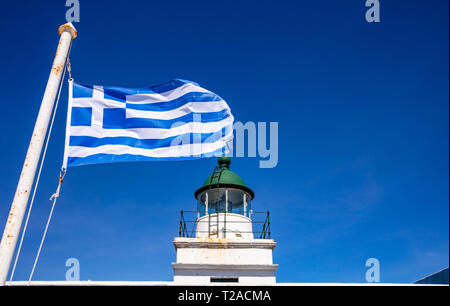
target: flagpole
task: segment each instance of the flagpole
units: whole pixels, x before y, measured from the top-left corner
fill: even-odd
[[[63,69],[66,64],[69,50],[72,41],[77,35],[77,31],[70,22],[59,27],[60,39],[52,67],[34,129],[14,198],[3,234],[0,246],[0,286],[4,286],[6,281],[17,242],[30,195],[43,146],[59,86],[61,81]]]

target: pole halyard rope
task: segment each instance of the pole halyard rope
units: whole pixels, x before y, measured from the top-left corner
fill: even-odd
[[[27,228],[29,220],[35,197],[36,193],[43,167],[48,146],[51,135],[54,122],[59,102],[61,92],[65,77],[66,70],[68,68],[71,79],[70,67],[70,63],[69,58],[72,45],[72,41],[69,47],[66,64],[64,68],[63,75],[60,82],[59,87],[57,99],[55,105],[52,116],[52,118],[43,153],[36,182],[34,188],[32,197],[24,226],[16,256],[12,271],[10,277],[10,285],[11,285],[14,275],[17,264],[20,254],[24,238]],[[62,182],[61,179],[57,191],[59,197],[60,186]],[[65,174],[65,169],[61,169],[61,173],[64,172],[64,178]],[[60,178],[62,177],[60,173]]]
[[[60,174],[58,186],[56,192],[51,196],[50,201],[54,200],[53,201],[52,207],[50,213],[44,232],[34,263],[27,285],[29,286],[33,276],[37,263],[39,259],[40,253],[42,249],[43,244],[45,240],[46,236],[53,214],[53,213],[57,199],[59,198],[61,186],[65,176],[66,172],[67,171],[63,168],[62,167]]]

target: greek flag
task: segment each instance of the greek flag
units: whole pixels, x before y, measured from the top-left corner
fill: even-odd
[[[69,92],[69,103],[67,119],[65,148],[63,168],[91,164],[119,162],[165,160],[184,160],[227,155],[231,151],[234,118],[226,102],[219,96],[201,87],[194,82],[176,79],[170,82],[146,88],[135,89],[115,87],[84,85],[70,81]]]

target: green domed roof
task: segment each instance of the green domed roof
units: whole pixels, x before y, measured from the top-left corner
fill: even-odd
[[[254,198],[254,193],[251,189],[247,187],[245,183],[239,175],[230,170],[231,159],[228,157],[219,157],[218,160],[218,164],[211,175],[207,178],[202,187],[198,189],[195,193],[196,199],[200,193],[204,191],[209,189],[220,188],[233,188],[240,189],[249,193],[252,199]]]

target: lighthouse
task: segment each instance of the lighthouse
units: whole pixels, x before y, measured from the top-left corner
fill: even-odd
[[[237,174],[230,170],[231,159],[227,157],[220,157],[217,165],[201,187],[195,191],[194,195],[197,202],[196,210],[186,211],[181,211],[179,234],[174,240],[174,244],[176,251],[176,262],[172,263],[175,284],[188,285],[234,284],[239,285],[274,285],[276,281],[275,273],[278,267],[273,261],[273,250],[277,244],[271,237],[269,212],[262,212],[254,210],[254,193]]]

